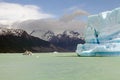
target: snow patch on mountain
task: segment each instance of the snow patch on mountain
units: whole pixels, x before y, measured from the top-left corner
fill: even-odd
[[[20,36],[24,34],[22,33],[26,33],[24,30],[20,29],[12,29],[4,28],[0,27],[0,35],[9,35]]]

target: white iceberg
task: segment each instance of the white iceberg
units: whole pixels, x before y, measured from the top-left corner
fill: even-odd
[[[77,47],[77,50],[76,51],[79,57],[80,56],[120,56],[120,43],[108,43],[106,44],[97,44],[99,45],[92,44],[80,45],[80,43]]]
[[[111,11],[104,12],[96,15],[92,15],[88,17],[88,24],[86,29],[85,36],[86,43],[82,45],[83,44],[78,44],[77,47],[76,53],[80,56],[119,56],[120,54],[120,8],[117,8]]]

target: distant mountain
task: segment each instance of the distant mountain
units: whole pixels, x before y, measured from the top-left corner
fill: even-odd
[[[85,42],[83,38],[82,40],[82,38],[78,32],[72,31],[65,31],[61,34],[59,34],[51,38],[49,41],[50,42],[57,46],[58,46],[71,51],[75,51],[77,46],[77,44],[84,44]]]
[[[55,33],[49,30],[33,30],[30,34],[30,35],[38,37],[41,39],[46,40],[44,41],[49,41],[54,35],[55,37]]]
[[[60,34],[55,34],[54,32],[47,30],[49,31],[45,31],[43,32],[42,30],[42,33],[39,29],[39,31],[35,31],[35,33],[40,34],[39,36],[40,38],[45,40],[55,45],[55,46],[59,46],[60,47],[68,50],[69,51],[75,51],[77,46],[77,44],[84,44],[85,42],[85,41],[80,33],[79,33],[75,31],[71,31],[67,30]]]
[[[12,29],[0,28],[0,53],[15,53],[26,52],[24,51],[29,50],[33,52],[46,52],[61,51],[67,51],[63,49],[55,46],[49,42],[47,41],[45,41],[36,37],[30,35],[25,31],[21,29]]]

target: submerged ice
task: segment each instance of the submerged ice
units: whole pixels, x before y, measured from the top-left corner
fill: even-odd
[[[85,33],[85,37],[86,43],[82,45],[83,44],[79,44],[77,45],[77,49],[76,51],[78,55],[83,56],[116,56],[120,55],[120,8],[117,8],[111,11],[108,11],[100,13],[101,14],[92,15],[88,17],[88,22],[87,27]]]

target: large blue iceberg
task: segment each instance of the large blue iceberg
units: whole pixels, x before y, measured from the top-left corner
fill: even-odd
[[[76,52],[78,55],[79,56],[120,56],[120,8],[117,8],[111,11],[108,11],[100,13],[101,14],[92,15],[88,17],[88,22],[85,33],[85,37],[86,43],[84,44],[78,44],[77,47]]]

